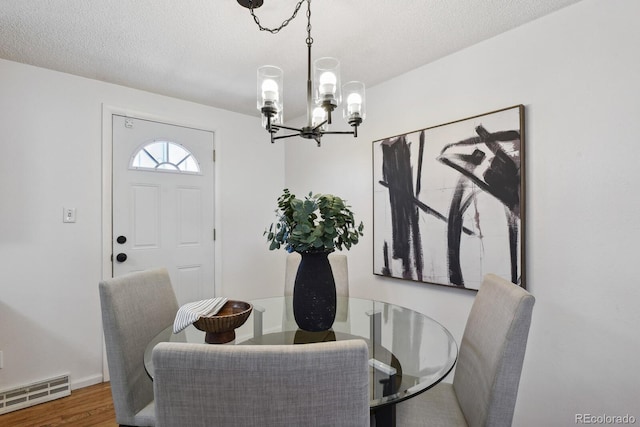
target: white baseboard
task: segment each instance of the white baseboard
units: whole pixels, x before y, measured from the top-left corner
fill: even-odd
[[[103,382],[103,376],[99,374],[89,376],[81,379],[72,381],[70,385],[72,390],[74,390],[86,387],[97,384]]]

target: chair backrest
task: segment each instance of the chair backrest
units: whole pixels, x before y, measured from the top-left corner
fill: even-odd
[[[458,401],[469,426],[510,426],[512,421],[535,298],[524,289],[495,275],[489,274],[484,279],[474,301],[462,338],[453,384]]]
[[[369,426],[369,387],[367,346],[362,339],[312,344],[251,346],[247,345],[230,346],[176,343],[160,343],[153,349],[155,404],[158,427],[200,427],[234,425],[247,427],[316,426]]]
[[[172,324],[179,307],[166,269],[156,269],[133,273],[99,282],[99,288],[103,326],[110,379],[117,423],[129,425],[153,425],[155,420],[140,419],[143,415],[135,415],[153,401],[153,383],[145,371],[143,357],[147,343],[163,329]]]

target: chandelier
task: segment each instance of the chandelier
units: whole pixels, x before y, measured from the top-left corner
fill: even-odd
[[[341,86],[340,75],[340,64],[337,59],[328,57],[316,59],[313,63],[313,74],[312,69],[311,50],[313,42],[311,35],[311,0],[306,0],[307,6],[307,112],[307,125],[300,128],[291,127],[283,125],[283,70],[276,66],[268,65],[257,68],[257,107],[262,115],[262,124],[269,133],[272,144],[275,140],[299,136],[306,139],[314,139],[320,147],[321,139],[325,134],[350,134],[357,138],[357,129],[365,117],[365,84],[355,80]],[[285,20],[279,27],[269,28],[262,26],[254,11],[263,4],[263,0],[237,0],[239,4],[249,9],[254,20],[261,31],[267,31],[273,34],[277,33],[295,18],[305,0],[299,0],[291,17]],[[332,112],[341,105],[343,98],[347,101],[343,103],[343,116],[347,123],[353,127],[353,131],[332,131],[327,128],[332,124]],[[281,131],[292,133],[277,134]]]

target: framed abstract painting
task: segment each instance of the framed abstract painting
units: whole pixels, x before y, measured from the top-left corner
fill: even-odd
[[[524,105],[512,107],[380,140],[373,142],[374,261],[374,274],[477,291],[485,273],[494,273],[524,287]]]

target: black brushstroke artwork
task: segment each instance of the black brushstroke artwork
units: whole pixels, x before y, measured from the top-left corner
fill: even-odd
[[[376,183],[388,189],[391,230],[391,242],[383,241],[383,265],[379,274],[423,281],[424,263],[423,242],[428,242],[429,236],[422,236],[420,226],[420,211],[446,224],[446,255],[449,285],[465,288],[461,242],[462,234],[483,239],[479,213],[476,206],[473,229],[464,226],[463,222],[468,208],[476,205],[479,194],[488,194],[500,202],[504,208],[509,261],[511,282],[520,283],[519,248],[520,240],[521,193],[520,148],[521,136],[519,130],[501,130],[492,132],[480,124],[473,128],[474,136],[444,145],[436,159],[431,159],[459,173],[455,187],[451,187],[448,211],[442,212],[430,205],[421,192],[422,188],[423,168],[433,167],[434,163],[425,162],[425,144],[429,143],[426,132],[428,128],[419,132],[418,159],[411,159],[411,143],[405,135],[380,141],[382,156],[382,179]],[[402,272],[393,272],[391,259],[401,260]],[[412,160],[418,164],[414,182]]]
[[[392,249],[393,257],[402,260],[402,277],[411,279],[414,271],[419,279],[422,280],[422,271],[423,265],[420,232],[418,224],[418,210],[414,202],[414,197],[409,145],[403,136],[394,141],[386,141],[382,142],[383,160],[382,170],[384,180],[389,189],[389,193],[392,221]],[[413,248],[413,256],[410,255]]]

